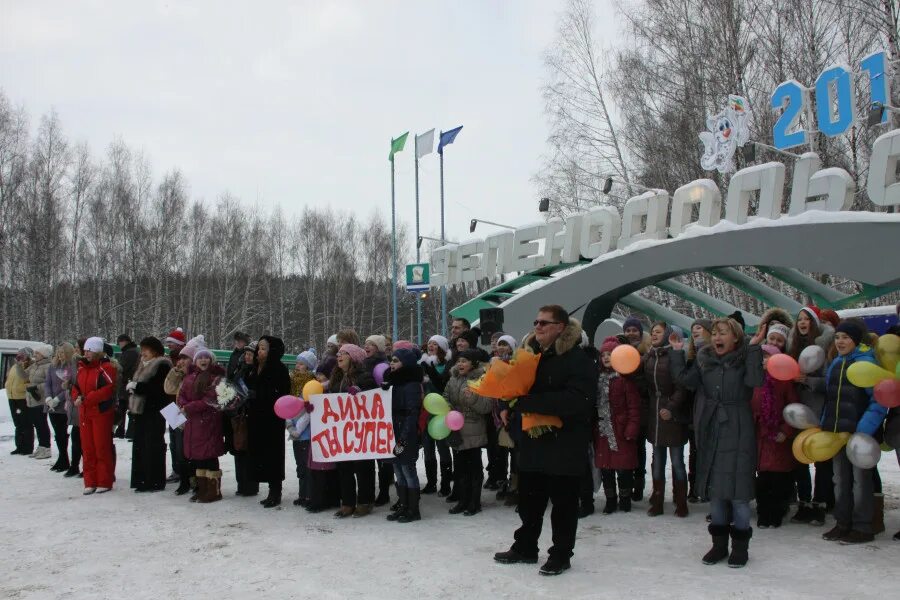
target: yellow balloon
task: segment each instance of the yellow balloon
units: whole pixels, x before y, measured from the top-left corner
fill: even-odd
[[[794,440],[792,444],[792,450],[795,457],[798,461],[804,464],[811,464],[815,461],[806,456],[803,451],[803,445],[806,439],[812,435],[821,432],[821,429],[817,427],[813,427],[805,430],[799,433]]]
[[[900,363],[900,336],[893,334],[886,334],[879,338],[876,348],[876,357],[881,366],[890,372],[895,371]]]
[[[309,380],[304,386],[302,390],[302,395],[304,400],[308,402],[312,395],[324,394],[324,387],[319,381],[315,380]]]
[[[802,444],[802,450],[804,455],[816,462],[826,461],[834,457],[846,444],[851,434],[845,432],[839,433],[821,431],[806,438]]]
[[[892,379],[894,374],[870,362],[856,362],[847,369],[847,376],[850,382],[857,387],[866,388],[872,387],[884,379]]]

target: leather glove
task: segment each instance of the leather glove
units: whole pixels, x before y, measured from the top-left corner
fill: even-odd
[[[386,381],[381,384],[381,389],[386,391],[390,389],[391,387],[391,383]]]
[[[404,451],[405,447],[405,445],[403,441],[398,439],[393,450],[393,454],[398,457],[402,455]]]

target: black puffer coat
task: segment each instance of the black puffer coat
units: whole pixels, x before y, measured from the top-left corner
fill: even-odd
[[[392,420],[395,442],[403,447],[403,452],[396,456],[396,461],[401,464],[414,465],[418,456],[419,444],[418,420],[423,400],[423,373],[419,364],[411,367],[402,367],[396,371],[388,371],[385,375],[385,382],[391,384],[392,394]]]
[[[757,345],[744,345],[720,358],[710,344],[700,350],[695,361],[691,365],[685,366],[684,351],[670,351],[670,363],[673,377],[686,388],[695,390],[704,397],[700,414],[695,414],[695,434],[698,450],[696,485],[703,495],[713,499],[750,501],[754,496],[757,454],[755,430],[751,402],[754,388],[764,385],[761,348]]]
[[[517,413],[528,412],[556,416],[562,420],[562,427],[534,438],[524,431],[517,442],[520,453],[519,467],[521,471],[571,476],[581,476],[588,461],[588,450],[592,435],[593,408],[596,401],[598,376],[597,366],[579,345],[581,340],[581,324],[576,320],[571,318],[569,323],[552,347],[541,353],[535,381],[528,395],[517,400],[514,408]],[[539,352],[540,348],[532,336],[528,336],[522,344]]]
[[[280,338],[264,335],[261,339],[269,343],[269,354],[261,371],[251,371],[245,382],[253,393],[253,397],[247,402],[249,452],[251,464],[251,475],[256,481],[272,483],[283,481],[285,476],[285,441],[284,420],[274,413],[274,402],[280,397],[290,393],[290,378],[287,368],[281,361],[285,351],[284,343]]]

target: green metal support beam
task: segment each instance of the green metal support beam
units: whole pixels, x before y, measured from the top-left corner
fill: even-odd
[[[725,301],[690,287],[674,279],[670,279],[656,284],[656,287],[678,296],[719,316],[726,316],[741,309]],[[758,323],[759,317],[743,311],[746,323],[750,324],[754,322]]]
[[[768,306],[778,306],[787,310],[792,314],[797,314],[803,305],[799,302],[753,278],[732,267],[716,269],[705,270],[708,274],[729,284]]]

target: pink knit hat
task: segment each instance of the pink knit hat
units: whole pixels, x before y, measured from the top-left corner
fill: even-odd
[[[180,350],[180,355],[194,360],[198,350],[207,346],[203,335],[198,335],[187,342],[187,344]]]
[[[612,352],[616,347],[620,345],[618,338],[611,336],[606,338],[605,338],[600,348],[600,353],[607,352]]]
[[[417,347],[409,341],[405,340],[398,340],[392,344],[392,350],[405,349],[414,349]]]
[[[348,354],[352,362],[361,363],[366,359],[366,353],[362,348],[353,344],[344,344],[339,348],[339,353],[342,352]]]

